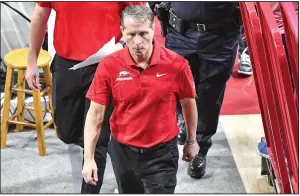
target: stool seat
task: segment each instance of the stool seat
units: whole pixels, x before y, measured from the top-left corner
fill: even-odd
[[[9,67],[13,68],[14,69],[25,70],[27,69],[28,53],[28,48],[20,48],[22,49],[18,49],[11,51],[5,55],[4,59],[4,63]],[[43,67],[48,66],[51,60],[51,56],[50,55],[47,51],[43,50],[40,50],[40,51],[37,62],[38,67],[42,68]]]

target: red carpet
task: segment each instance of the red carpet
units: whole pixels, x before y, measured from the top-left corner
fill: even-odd
[[[260,112],[257,95],[256,93],[255,84],[253,76],[247,77],[242,77],[237,73],[238,67],[238,58],[234,67],[232,76],[227,83],[227,87],[226,90],[223,104],[221,112],[221,115],[229,115],[252,114],[259,114]],[[155,34],[155,39],[163,45],[164,45],[165,39],[161,34],[161,27],[159,23],[155,17],[155,25],[156,29]]]
[[[221,112],[221,115],[225,115],[246,114],[259,114],[260,112],[257,95],[256,91],[254,78],[253,76],[247,77],[241,77],[237,71],[239,66],[238,58],[237,58],[233,71],[232,75],[227,84],[224,100]]]

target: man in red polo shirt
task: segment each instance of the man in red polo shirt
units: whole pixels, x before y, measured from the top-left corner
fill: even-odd
[[[54,118],[58,133],[59,138],[64,142],[68,144],[76,144],[83,147],[83,135],[84,121],[90,102],[85,96],[96,71],[97,64],[91,65],[74,71],[69,69],[78,63],[85,60],[97,51],[114,36],[119,41],[116,45],[117,50],[123,48],[124,41],[121,37],[121,32],[119,28],[122,10],[128,5],[139,4],[146,4],[143,2],[38,2],[33,14],[31,25],[28,64],[28,68],[26,74],[26,78],[29,85],[33,90],[39,90],[39,75],[37,65],[37,56],[40,50],[48,19],[52,8],[56,11],[56,15],[54,33],[54,45],[56,53],[51,66],[51,70],[53,75],[53,104],[55,112]],[[110,137],[110,129],[108,120],[112,109],[111,104],[106,114],[106,119],[103,124],[100,138],[96,148],[95,159],[99,169],[98,174],[99,180],[96,186],[86,184],[83,180],[81,193],[99,193],[102,183],[106,160],[107,148]]]
[[[153,38],[154,33],[153,14],[150,8],[145,6],[128,6],[122,13],[121,30],[128,47],[106,57],[100,62],[95,74],[95,77],[86,96],[92,101],[87,115],[84,132],[84,164],[82,174],[86,183],[96,184],[98,180],[97,172],[97,166],[94,160],[95,145],[101,132],[101,128],[106,108],[111,98],[113,99],[114,109],[110,119],[112,138],[109,144],[109,151],[118,185],[119,193],[174,193],[177,181],[176,176],[178,165],[177,135],[179,131],[176,120],[176,103],[179,98],[182,106],[188,132],[188,138],[184,148],[182,160],[191,161],[198,153],[199,147],[196,141],[197,111],[195,100],[195,89],[192,75],[188,63],[184,58],[158,44]]]

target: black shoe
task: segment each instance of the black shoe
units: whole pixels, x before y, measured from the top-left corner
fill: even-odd
[[[189,175],[193,178],[197,179],[201,179],[204,175],[206,171],[206,157],[205,157],[198,155],[197,155],[194,160],[189,163],[188,172],[187,170],[188,174]]]
[[[187,137],[185,125],[184,119],[182,114],[177,114],[177,125],[179,129],[179,133],[177,138],[179,146],[180,145],[184,145],[184,144],[186,141],[186,137]]]
[[[187,132],[180,131],[178,135],[177,140],[179,145],[184,145],[186,141],[186,136],[187,138],[186,133]]]

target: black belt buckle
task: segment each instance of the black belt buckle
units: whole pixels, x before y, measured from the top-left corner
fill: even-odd
[[[136,153],[141,153],[139,154],[147,153],[145,154],[150,153],[156,152],[159,149],[164,147],[168,144],[172,143],[177,145],[177,136],[171,140],[164,143],[161,143],[157,145],[147,148],[143,148],[131,146],[125,145],[127,147],[132,151]]]
[[[198,32],[205,32],[206,30],[206,28],[205,24],[198,24],[197,22],[197,28]]]
[[[135,147],[131,146],[128,146],[129,148],[130,149],[134,152],[138,153],[142,153],[140,154],[144,153],[144,149],[142,148]]]
[[[143,148],[131,146],[127,146],[130,150],[136,153],[141,153],[139,154],[147,153],[145,154],[149,153],[156,152],[156,150],[160,147],[166,143],[162,143],[164,144],[158,144],[158,145],[147,148]]]

